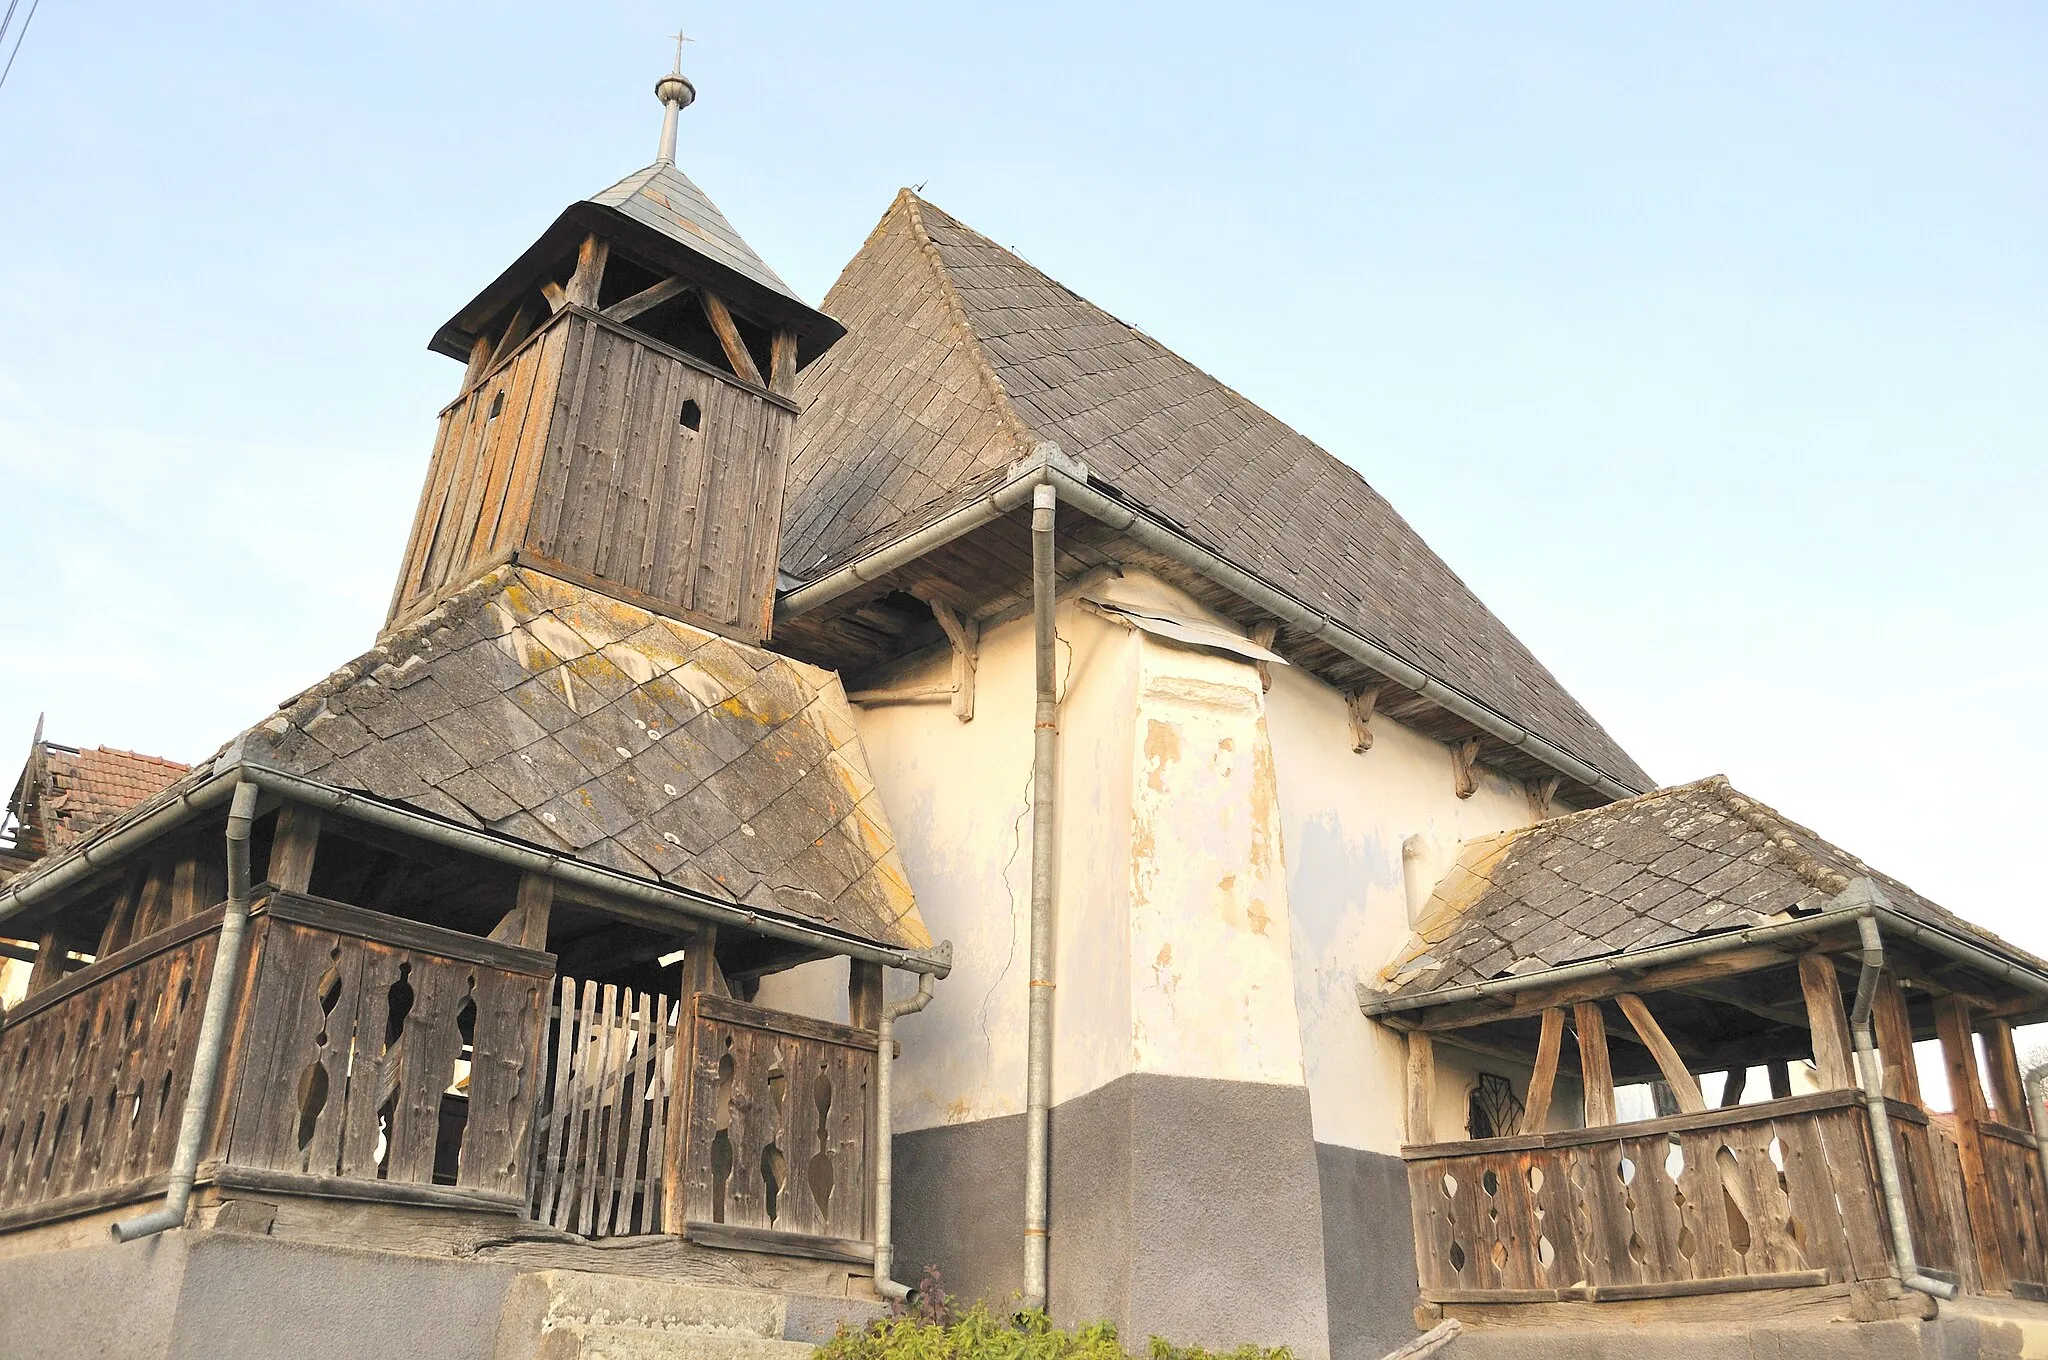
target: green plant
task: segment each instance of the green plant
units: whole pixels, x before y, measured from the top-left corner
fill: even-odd
[[[908,1302],[859,1332],[843,1329],[817,1351],[817,1360],[1136,1360],[1122,1345],[1115,1327],[1106,1321],[1084,1324],[1071,1331],[1054,1326],[1045,1313],[1033,1311],[998,1317],[981,1301],[960,1312],[943,1289],[937,1268],[929,1267]],[[1180,1347],[1153,1336],[1146,1350],[1147,1360],[1294,1360],[1288,1349],[1248,1345],[1218,1354],[1199,1347]]]

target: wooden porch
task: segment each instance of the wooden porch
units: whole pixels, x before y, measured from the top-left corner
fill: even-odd
[[[682,938],[680,966],[655,967],[656,946],[602,922],[567,950],[599,970],[611,958],[611,978],[558,977],[557,956],[535,945],[549,938],[549,885],[529,878],[487,885],[513,902],[489,935],[378,912],[274,881],[312,882],[310,850],[293,863],[293,842],[318,837],[319,818],[281,818],[272,850],[272,877],[253,902],[199,1175],[203,1203],[236,1198],[388,1206],[417,1235],[424,1213],[471,1225],[451,1240],[571,1243],[633,1238],[857,1265],[872,1261],[874,1092],[881,967],[854,964],[849,1026],[783,1013],[734,997],[713,926],[701,923]],[[65,975],[52,968],[0,1026],[0,1233],[148,1202],[166,1189],[224,907],[142,922],[143,934]],[[759,958],[753,942],[736,938],[727,957]],[[364,1245],[359,1212],[347,1228]],[[114,941],[118,906],[101,941]]]
[[[1504,1320],[1636,1300],[1639,1318],[1647,1301],[1798,1291],[1933,1303],[1900,1288],[1906,1265],[1965,1294],[2048,1302],[2048,1218],[2040,1149],[2021,1086],[2011,1027],[2039,998],[2002,996],[1955,967],[1939,968],[1890,940],[1887,970],[1876,976],[1871,1020],[1883,1073],[1883,1120],[1874,1120],[1858,1081],[1847,1010],[1859,976],[1848,938],[1815,938],[1799,953],[1758,947],[1523,993],[1509,1000],[1409,1012],[1408,1164],[1421,1310]],[[1485,1067],[1528,1073],[1494,1136],[1442,1142],[1436,1130],[1438,1046]],[[1955,1112],[1931,1114],[1924,1104],[1912,1046],[1918,1036],[1940,1039]],[[1885,1138],[1897,1167],[1911,1262],[1902,1263],[1877,1157]],[[1660,1116],[1618,1122],[1616,1086],[1650,1083]],[[1718,1103],[1710,1107],[1699,1074],[1723,1072]],[[1750,1071],[1767,1071],[1770,1099],[1746,1088]]]

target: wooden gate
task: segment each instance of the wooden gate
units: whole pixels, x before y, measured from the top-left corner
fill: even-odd
[[[660,1232],[667,1177],[665,1150],[670,1084],[678,1016],[675,999],[563,976],[559,980],[544,1102],[538,1117],[530,1209],[534,1220],[591,1238]]]

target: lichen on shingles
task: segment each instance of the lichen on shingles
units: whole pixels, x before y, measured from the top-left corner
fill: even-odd
[[[845,931],[880,944],[918,948],[929,944],[840,683],[829,673],[523,568],[495,570],[281,707],[276,716],[243,737],[244,759],[521,840],[612,869]]]

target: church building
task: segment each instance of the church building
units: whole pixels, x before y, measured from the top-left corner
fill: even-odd
[[[35,740],[0,845],[0,950],[18,973],[0,1027],[0,1350],[43,1355],[789,1359],[899,1303],[929,1265],[958,1296],[1211,1348],[1284,1344],[1301,1360],[1374,1360],[1431,1333],[1447,1356],[2019,1355],[2048,1342],[2048,1198],[2013,1027],[2048,1017],[2048,967],[1715,777],[1661,788],[1357,472],[1220,382],[908,189],[898,194],[818,307],[796,296],[677,164],[679,119],[697,91],[670,73],[656,162],[567,209],[430,339],[463,369],[439,425],[383,627],[370,647],[190,765]]]

